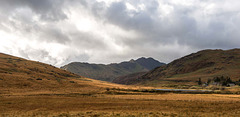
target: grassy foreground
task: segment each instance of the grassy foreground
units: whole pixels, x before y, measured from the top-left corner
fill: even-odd
[[[76,93],[72,94],[43,94],[21,95],[1,95],[0,100],[0,110],[1,116],[60,116],[58,117],[67,116],[91,116],[95,117],[102,116],[120,116],[133,117],[150,116],[154,117],[161,116],[238,116],[240,113],[240,95],[207,94],[175,94],[171,93],[165,94],[152,94],[148,93],[136,94],[131,93],[127,94],[96,94],[86,95]]]

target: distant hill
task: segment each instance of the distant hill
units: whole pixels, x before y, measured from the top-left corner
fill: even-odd
[[[169,64],[158,67],[144,74],[134,74],[127,76],[121,78],[126,80],[118,81],[116,81],[117,79],[114,81],[115,83],[126,84],[138,84],[152,86],[159,86],[162,84],[181,84],[186,85],[193,84],[197,84],[198,79],[201,78],[204,83],[208,80],[206,79],[211,79],[216,76],[227,76],[234,80],[239,80],[240,78],[240,49],[234,49],[230,50],[205,50],[185,56],[170,63]]]
[[[100,81],[89,79],[55,67],[50,65],[34,61],[32,61],[20,58],[5,54],[1,53],[0,54],[0,94],[5,95],[16,93],[18,94],[22,93],[27,94],[31,94],[32,92],[37,93],[45,93],[43,94],[50,93],[48,94],[57,93],[65,93],[76,92],[81,93],[81,92],[85,93],[89,93],[93,91],[95,92],[99,90],[104,90],[104,87],[115,87],[115,84],[108,83]]]
[[[125,62],[110,64],[106,65],[102,64],[91,64],[87,63],[75,62],[69,64],[62,67],[60,68],[66,70],[79,75],[95,79],[100,80],[107,81],[111,82],[112,81],[117,77],[133,73],[148,71],[153,69],[159,66],[164,65],[164,63],[162,63],[152,58],[145,58],[143,57],[136,60],[132,60]]]

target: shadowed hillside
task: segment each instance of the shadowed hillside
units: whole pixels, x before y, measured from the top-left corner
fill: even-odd
[[[113,83],[122,84],[129,85],[134,84],[138,82],[138,78],[139,80],[143,75],[147,73],[148,72],[138,72],[136,73],[130,74],[122,76],[116,78],[112,81]]]
[[[118,64],[116,63],[107,65],[101,64],[91,64],[87,63],[75,62],[69,64],[62,67],[60,68],[63,69],[64,69],[76,74],[87,77],[99,80],[108,81],[110,82],[117,77],[133,73],[141,72],[145,72],[153,69],[159,66],[164,65],[164,63],[160,63],[159,61],[155,60],[152,58],[145,58],[143,57],[136,60],[131,60],[126,62],[122,62]]]
[[[197,84],[198,79],[201,78],[206,83],[207,79],[211,79],[216,76],[227,76],[234,80],[239,80],[240,78],[240,49],[233,49],[231,50],[205,50],[185,56],[170,63],[166,65],[157,68],[143,75],[142,77],[138,76],[137,77],[133,76],[130,77],[131,84],[141,84],[153,86],[157,86],[160,84]],[[127,82],[126,80],[125,78],[125,82]]]

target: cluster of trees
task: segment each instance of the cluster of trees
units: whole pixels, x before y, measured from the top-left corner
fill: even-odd
[[[235,81],[235,82],[231,80],[231,78],[227,76],[226,77],[222,76],[216,76],[218,77],[214,77],[213,79],[208,79],[207,82],[203,83],[201,79],[202,78],[199,78],[198,83],[198,85],[203,85],[203,84],[207,85],[207,86],[211,84],[214,85],[229,86],[232,84],[235,85],[239,85],[240,87],[240,78],[239,81]]]

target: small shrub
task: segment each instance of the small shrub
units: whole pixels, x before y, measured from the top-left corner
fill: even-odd
[[[24,87],[25,85],[25,87],[29,85],[27,84],[23,84]]]
[[[36,80],[43,80],[41,78],[37,78]]]

